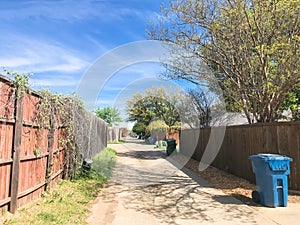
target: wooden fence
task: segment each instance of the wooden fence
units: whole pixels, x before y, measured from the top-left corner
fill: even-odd
[[[166,139],[175,139],[176,143],[176,145],[180,145],[180,134],[181,130],[180,129],[176,130],[169,129],[168,131],[167,129],[166,135]]]
[[[11,84],[10,80],[0,75],[0,211],[10,210],[13,214],[18,207],[38,197],[47,189],[52,187],[59,179],[63,177],[65,169],[65,155],[69,152],[62,147],[60,140],[64,139],[66,132],[63,126],[49,118],[50,127],[48,129],[42,128],[34,121],[38,110],[37,106],[42,97],[32,91],[26,93],[20,98],[16,98],[15,89]],[[101,142],[103,144],[102,148],[106,147],[106,123],[102,122],[100,126],[105,132],[105,140]],[[95,153],[88,153],[91,158]],[[98,124],[98,130],[100,129]]]
[[[166,129],[152,129],[151,132],[151,137],[155,138],[156,141],[168,139],[174,139],[176,140],[176,144],[179,145],[180,138],[180,129],[175,129],[170,128]]]
[[[261,153],[271,153],[289,156],[293,159],[291,166],[291,173],[289,176],[289,189],[300,190],[300,122],[281,122],[279,123],[273,123],[235,126],[230,126],[226,128],[225,135],[220,150],[212,164],[214,166],[255,183],[255,176],[252,171],[251,162],[248,157],[251,155]],[[181,130],[180,149],[181,153],[194,151],[192,158],[200,161],[206,148],[210,136],[211,128],[203,128],[205,129],[185,130]]]
[[[128,131],[127,128],[121,127],[108,127],[107,132],[107,142],[111,143],[115,142],[119,142],[120,141],[128,135]]]

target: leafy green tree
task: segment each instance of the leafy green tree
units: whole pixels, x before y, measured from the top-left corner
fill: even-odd
[[[286,95],[283,103],[281,107],[281,111],[289,109],[292,111],[293,119],[295,120],[299,120],[300,118],[299,105],[300,107],[300,84],[299,84],[290,92]]]
[[[140,122],[136,122],[133,127],[132,130],[134,132],[139,135],[140,134],[145,135],[145,133],[147,125],[143,124],[145,123]]]
[[[102,119],[110,125],[108,126],[112,126],[114,124],[118,125],[117,124],[118,122],[122,122],[122,120],[119,113],[118,109],[117,109],[113,107],[106,107],[102,108],[96,108],[94,111],[94,112],[96,115],[98,117]]]
[[[191,127],[199,127],[208,126],[211,119],[211,113],[210,108],[212,103],[209,101],[200,87],[185,92],[180,88],[171,89],[171,88],[167,89],[163,87],[155,87],[146,90],[144,95],[140,93],[136,93],[127,103],[127,112],[129,116],[128,121],[136,121],[145,124],[147,127],[153,120],[162,120],[170,127],[179,124],[187,124]]]
[[[150,123],[146,128],[146,135],[151,136],[152,129],[153,130],[162,130],[167,131],[167,130],[169,127],[164,121],[160,120],[155,120],[151,122]]]
[[[226,101],[231,105],[231,109],[237,110],[242,109],[247,118],[249,123],[257,122],[268,122],[275,121],[280,113],[280,109],[287,94],[292,91],[300,81],[300,66],[299,62],[300,54],[300,25],[299,20],[300,0],[178,0],[174,0],[162,7],[158,21],[154,21],[149,30],[149,38],[175,44],[182,49],[174,48],[169,51],[173,58],[165,66],[167,70],[165,76],[174,79],[184,79],[197,84],[207,81],[212,91],[217,86],[221,87]],[[212,72],[213,76],[205,70],[203,65],[207,65]]]
[[[168,90],[168,93],[164,87],[160,87],[158,88],[154,87],[146,90],[144,95],[137,93],[130,99],[127,102],[127,112],[129,116],[128,121],[136,121],[144,124],[147,126],[154,119],[160,119],[164,121],[169,127],[173,125],[180,120],[180,116],[176,108],[175,102],[173,102],[177,100],[173,98],[172,91]]]

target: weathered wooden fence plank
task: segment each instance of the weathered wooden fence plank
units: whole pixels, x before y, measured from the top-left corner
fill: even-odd
[[[10,189],[11,197],[10,208],[10,212],[15,213],[18,207],[18,195],[20,164],[20,150],[22,138],[23,116],[23,96],[17,96],[16,100],[15,113],[15,124],[14,131],[13,152],[13,161],[12,166],[11,187],[11,191]]]
[[[46,177],[45,176],[46,181],[45,190],[50,187],[51,177],[51,175],[53,167],[53,154],[54,140],[54,136],[56,123],[55,119],[56,111],[54,107],[51,107],[51,114],[49,124],[50,122],[50,128],[48,134],[48,156],[47,160]]]
[[[216,167],[253,182],[255,182],[255,176],[252,170],[249,158],[250,155],[261,153],[272,153],[290,156],[294,160],[291,164],[291,173],[289,176],[289,188],[296,190],[300,190],[300,122],[281,122],[279,123],[272,123],[248,125],[230,126],[226,128],[224,140],[219,152],[212,165]],[[194,151],[193,158],[200,161],[205,150],[209,138],[210,130],[209,128],[204,128],[199,130],[182,130],[180,140],[180,152],[191,151],[190,146],[198,146],[192,150]],[[196,138],[197,143],[192,143],[190,139],[186,137],[185,133],[191,133],[189,132],[199,133],[199,139]]]
[[[11,212],[15,212],[19,206],[27,203],[33,199],[39,197],[48,187],[52,187],[64,174],[68,174],[68,170],[73,162],[66,163],[65,159],[71,153],[64,147],[62,147],[60,141],[66,137],[66,130],[59,118],[59,112],[52,108],[50,125],[50,129],[41,127],[36,120],[36,115],[38,115],[39,105],[42,98],[40,95],[32,90],[27,91],[22,98],[16,99],[15,89],[12,85],[10,80],[0,75],[0,213],[9,209]],[[87,154],[92,157],[107,146],[107,124],[102,120],[93,116],[93,126],[90,128],[92,137],[88,140],[98,140],[90,144],[84,145],[83,154]],[[83,139],[89,134],[83,133]],[[91,149],[86,149],[89,145]],[[67,165],[66,169],[63,165]]]

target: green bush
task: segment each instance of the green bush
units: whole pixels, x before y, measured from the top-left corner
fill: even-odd
[[[17,217],[7,218],[5,224],[25,225],[23,224],[38,225],[67,224],[69,225],[86,224],[86,220],[90,207],[91,201],[97,197],[101,188],[105,182],[110,176],[116,161],[115,156],[115,150],[110,148],[106,148],[94,157],[91,171],[85,172],[79,169],[76,175],[72,180],[60,180],[56,186],[50,191],[43,193],[42,197],[22,208],[18,209]]]
[[[112,170],[116,162],[116,159],[115,154],[116,154],[115,150],[110,148],[107,148],[105,149],[92,158],[93,161],[92,166],[92,170],[99,174],[105,178],[108,179],[110,176],[111,178]]]
[[[151,135],[151,131],[154,130],[167,130],[169,127],[164,121],[160,120],[156,120],[154,121],[153,121],[147,126],[146,131],[146,135],[149,136]]]

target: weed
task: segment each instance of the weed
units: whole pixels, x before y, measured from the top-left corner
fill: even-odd
[[[38,218],[45,222],[45,223],[48,222],[52,222],[57,221],[57,219],[55,215],[51,213],[46,212],[42,212],[42,213],[37,214],[37,218]]]
[[[96,155],[93,159],[92,168],[93,171],[101,175],[105,178],[107,179],[110,177],[111,177],[112,172],[112,168],[114,167],[116,161],[115,156],[116,151],[110,148],[107,148],[103,151],[102,151]]]
[[[39,148],[35,147],[33,150],[34,155],[37,156],[41,154],[41,150]]]
[[[36,225],[50,225],[54,224],[65,225],[85,224],[85,220],[90,207],[90,201],[96,198],[104,182],[108,179],[115,164],[115,150],[107,148],[93,158],[92,170],[87,173],[83,173],[80,169],[77,173],[77,176],[72,180],[60,180],[53,190],[48,192],[45,192],[42,197],[22,208],[18,209],[18,216],[6,220],[4,224],[8,224],[21,225],[25,224]]]
[[[122,140],[118,141],[108,142],[108,144],[123,144],[124,142],[124,140],[120,139]]]

